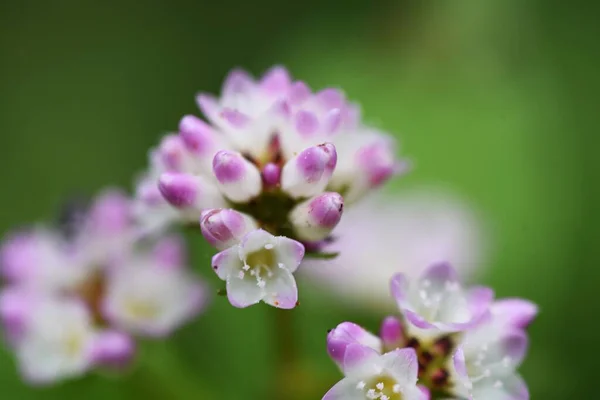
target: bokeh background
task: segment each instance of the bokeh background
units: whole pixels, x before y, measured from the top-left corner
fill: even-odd
[[[415,162],[415,171],[388,188],[399,193],[422,184],[449,187],[475,207],[491,233],[490,247],[478,275],[501,296],[525,296],[540,304],[541,312],[533,327],[530,354],[522,369],[534,399],[594,398],[597,394],[598,324],[594,317],[600,280],[595,166],[600,56],[596,44],[600,31],[591,2],[542,0],[367,1],[361,0],[284,2],[275,0],[221,1],[4,0],[0,1],[0,232],[35,220],[50,219],[66,196],[75,193],[92,194],[108,184],[130,188],[134,174],[145,166],[147,150],[186,113],[196,113],[194,95],[199,89],[216,92],[227,70],[238,65],[258,74],[277,62],[288,66],[296,77],[316,88],[331,85],[342,87],[352,99],[362,102],[367,120],[398,135],[403,152]],[[122,375],[100,373],[51,388],[33,390],[20,382],[9,350],[0,350],[0,396],[4,399],[98,398],[263,399],[274,381],[273,335],[268,322],[273,310],[259,306],[237,311],[217,297],[208,312],[164,343],[144,343],[137,368]],[[346,318],[376,329],[381,312],[350,309],[307,287],[294,321],[305,369],[329,386],[340,377],[325,353],[325,331]],[[218,283],[205,266],[211,252],[197,236],[189,236],[194,267],[212,283]],[[290,399],[316,399],[325,388],[298,375],[296,387],[290,387]]]

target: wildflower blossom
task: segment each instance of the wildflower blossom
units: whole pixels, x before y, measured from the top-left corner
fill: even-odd
[[[323,400],[367,400],[371,399],[388,400],[427,400],[428,396],[417,387],[418,363],[414,349],[400,349],[381,355],[369,347],[352,344],[346,350],[343,362],[343,370],[346,377],[332,388],[323,398]]]
[[[50,298],[40,302],[30,310],[24,332],[15,345],[15,349],[22,372],[25,378],[33,383],[47,383],[58,379],[78,376],[86,372],[93,363],[91,355],[91,350],[95,335],[95,331],[91,316],[85,306],[81,302],[64,299]]]
[[[516,372],[525,355],[528,342],[525,329],[537,314],[537,308],[533,303],[520,299],[503,299],[492,303],[489,291],[480,292],[470,300],[477,302],[477,317],[467,311],[469,302],[466,298],[456,300],[458,286],[447,293],[447,282],[456,283],[451,269],[445,264],[439,264],[429,269],[417,283],[417,290],[421,290],[425,278],[431,281],[425,288],[429,290],[420,295],[421,301],[436,300],[423,309],[420,303],[415,306],[403,302],[409,286],[395,278],[392,285],[393,294],[400,299],[400,317],[386,317],[382,323],[379,336],[374,335],[358,325],[348,322],[341,323],[327,334],[327,350],[333,361],[343,370],[348,352],[356,346],[367,347],[377,354],[386,355],[399,349],[412,348],[416,353],[419,384],[439,393],[466,399],[479,400],[497,399],[506,400],[525,400],[529,399],[526,385]],[[449,315],[444,316],[442,307],[454,308]],[[451,321],[458,317],[462,322]],[[485,311],[480,315],[479,307]],[[404,287],[398,290],[398,284]]]
[[[286,70],[276,66],[257,81],[244,72],[237,70],[232,71],[224,82],[220,99],[204,93],[197,96],[198,104],[208,123],[188,114],[181,119],[178,133],[166,136],[156,150],[151,152],[149,171],[139,185],[137,202],[158,207],[164,206],[147,193],[153,179],[166,200],[180,212],[173,218],[184,222],[198,219],[203,208],[221,208],[228,206],[251,215],[263,228],[267,228],[274,234],[280,234],[289,212],[300,201],[320,194],[327,190],[339,193],[349,202],[357,200],[371,189],[379,186],[395,173],[400,172],[403,163],[396,159],[394,144],[390,137],[362,124],[357,106],[347,101],[341,91],[329,88],[313,94],[304,82],[293,81]],[[279,209],[276,216],[265,215],[275,207]]]
[[[448,263],[438,263],[427,269],[417,281],[411,281],[403,274],[397,274],[392,278],[391,287],[392,293],[399,307],[402,314],[408,323],[408,327],[429,334],[438,334],[463,331],[479,324],[484,317],[493,299],[493,292],[488,288],[480,287],[472,288],[467,291],[463,290],[453,269]]]
[[[240,243],[229,248],[214,256],[212,262],[213,268],[221,280],[226,281],[228,297],[232,305],[242,308],[255,304],[261,301],[279,308],[289,309],[295,307],[298,300],[298,293],[296,283],[293,274],[299,265],[304,255],[304,248],[300,243],[282,236],[276,237],[261,229],[250,232],[243,237]]]
[[[370,191],[380,186],[392,176],[403,171],[406,164],[395,157],[395,143],[389,136],[366,125],[361,120],[358,106],[347,101],[342,91],[330,88],[313,93],[305,83],[293,80],[283,67],[274,67],[257,81],[242,70],[233,70],[225,79],[220,98],[202,93],[197,96],[197,103],[207,121],[191,115],[184,116],[179,123],[179,133],[166,135],[157,148],[151,151],[149,169],[138,183],[135,208],[137,217],[148,234],[172,223],[201,223],[202,232],[208,241],[220,250],[236,245],[241,235],[253,228],[260,228],[273,235],[289,237],[318,252],[323,240],[328,238],[340,220],[345,203],[354,203]]]
[[[537,312],[537,307],[532,303],[519,299],[506,299],[495,302],[490,308],[490,312],[484,322],[474,329],[467,331],[457,350],[454,355],[450,370],[453,379],[456,383],[452,391],[455,395],[469,398],[475,400],[499,399],[512,400],[527,400],[529,396],[526,385],[516,371],[524,358],[528,345],[528,339],[524,329],[531,321]]]
[[[135,245],[137,228],[132,222],[130,201],[118,192],[105,192],[96,199],[88,210],[74,224],[66,237],[59,229],[39,228],[10,235],[0,247],[1,270],[7,282],[0,292],[0,318],[9,344],[15,351],[25,378],[36,383],[47,383],[79,375],[96,366],[122,367],[130,362],[135,350],[134,335],[166,335],[197,313],[206,302],[204,285],[186,272],[183,244],[173,237],[166,237],[149,246]]]

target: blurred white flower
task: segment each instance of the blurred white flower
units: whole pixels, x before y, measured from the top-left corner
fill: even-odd
[[[427,267],[437,262],[446,261],[457,267],[461,278],[469,278],[481,263],[486,241],[481,224],[473,210],[454,196],[441,190],[421,189],[407,194],[371,197],[347,212],[334,233],[334,240],[322,250],[340,253],[334,260],[322,260],[306,259],[299,270],[302,275],[316,284],[332,292],[351,305],[359,307],[376,307],[393,308],[394,302],[389,293],[389,282],[394,274],[401,272],[410,277],[416,277]]]

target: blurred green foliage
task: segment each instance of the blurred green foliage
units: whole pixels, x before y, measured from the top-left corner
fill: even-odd
[[[50,218],[63,197],[73,193],[93,193],[108,184],[131,188],[132,177],[145,166],[147,150],[186,113],[196,113],[193,97],[197,90],[217,91],[225,72],[238,64],[258,74],[274,63],[283,63],[314,87],[342,86],[351,98],[361,102],[368,120],[399,135],[403,153],[415,160],[415,171],[389,188],[398,191],[422,184],[447,186],[465,196],[487,220],[493,243],[487,265],[482,265],[480,280],[494,286],[499,296],[523,296],[540,303],[541,313],[531,331],[531,352],[522,370],[534,399],[594,398],[595,352],[599,351],[595,320],[589,327],[599,282],[597,232],[593,211],[597,203],[594,169],[599,53],[594,47],[599,33],[590,2],[458,0],[452,2],[366,1],[288,3],[271,0],[249,2],[171,1],[13,1],[0,2],[0,178],[4,184],[0,210],[0,229],[4,232],[20,224]],[[164,343],[143,343],[138,366],[120,376],[97,374],[48,389],[30,389],[20,381],[10,352],[0,352],[0,385],[3,399],[103,398],[263,399],[274,381],[272,310],[261,306],[236,311],[223,298],[215,298],[209,311]],[[320,379],[316,383],[299,376],[297,387],[290,388],[290,399],[314,399],[339,377],[325,353],[325,331],[346,318],[376,329],[380,314],[364,315],[343,308],[310,288],[302,288],[300,307],[294,312],[304,368]],[[189,234],[193,264],[217,289],[218,281],[206,267],[211,252],[196,235]]]

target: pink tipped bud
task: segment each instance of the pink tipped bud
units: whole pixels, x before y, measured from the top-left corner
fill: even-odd
[[[395,155],[393,144],[385,140],[379,140],[360,149],[356,155],[357,163],[360,167],[360,171],[366,178],[369,188],[374,188],[380,186],[396,173],[400,172],[400,166]]]
[[[304,150],[294,158],[288,161],[283,168],[281,179],[282,189],[294,198],[309,197],[319,194],[325,189],[334,171],[337,161],[337,153],[334,145],[330,143],[326,143],[320,145],[308,148]]]
[[[382,323],[380,331],[380,336],[382,340],[385,351],[391,351],[395,349],[404,347],[404,337],[403,328],[400,320],[394,317],[386,317]]]
[[[179,126],[180,137],[186,149],[195,154],[201,155],[205,155],[211,151],[214,147],[216,138],[214,132],[210,126],[200,119],[192,115],[186,115],[181,120]]]
[[[337,193],[328,192],[308,200],[296,206],[290,214],[290,219],[296,233],[300,239],[311,241],[318,241],[324,239],[329,235],[339,222],[341,218],[343,210],[343,197]]]
[[[161,193],[170,204],[177,208],[186,208],[191,207],[196,204],[200,190],[200,182],[198,178],[190,174],[170,173],[165,173],[160,176],[158,186]]]
[[[381,341],[377,337],[356,324],[349,322],[343,322],[334,329],[329,332],[327,338],[327,352],[335,363],[342,367],[346,353],[346,350],[348,346],[357,344],[371,348],[379,352],[381,351]]]
[[[232,128],[241,129],[247,126],[251,121],[249,116],[235,109],[226,108],[221,111],[220,115],[222,119],[228,123]]]
[[[131,211],[131,206],[130,201],[122,192],[115,190],[108,190],[101,194],[94,203],[89,213],[88,219],[92,229],[97,233],[110,234],[121,233],[128,229],[131,221],[130,215]]]
[[[176,236],[166,236],[156,242],[152,250],[153,260],[157,262],[157,264],[164,266],[167,268],[178,268],[186,263],[186,251],[185,244],[181,238]]]
[[[310,136],[314,134],[318,131],[319,127],[319,121],[317,117],[314,113],[307,111],[302,110],[297,113],[295,117],[295,127],[299,134],[306,136]]]
[[[262,179],[260,173],[254,164],[245,159],[240,153],[223,150],[217,153],[213,160],[213,171],[219,183],[219,187],[223,194],[231,200],[237,202],[246,202],[260,194],[262,187]]]
[[[272,187],[278,185],[280,182],[281,172],[281,168],[277,165],[273,163],[268,163],[263,169],[262,174],[264,185]]]
[[[204,211],[201,216],[200,223],[202,234],[209,243],[220,250],[226,249],[240,242],[241,238],[247,233],[253,230],[257,229],[257,225],[251,217],[230,209],[213,209]]]
[[[133,340],[130,336],[120,332],[114,331],[106,331],[99,334],[94,341],[91,349],[91,353],[92,360],[96,363],[110,367],[121,368],[127,366],[131,361],[135,352],[135,344]]]
[[[260,81],[260,87],[264,92],[272,94],[278,94],[284,92],[288,90],[291,83],[291,79],[289,73],[284,67],[280,66],[275,66],[265,73]]]
[[[178,135],[166,135],[163,139],[155,153],[159,161],[163,166],[166,169],[170,171],[179,171],[183,170],[189,154],[186,154],[186,149],[182,140]]]

